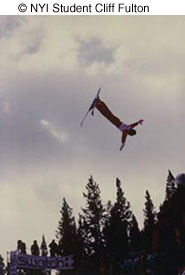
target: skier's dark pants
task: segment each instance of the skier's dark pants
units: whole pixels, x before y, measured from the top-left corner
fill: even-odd
[[[114,115],[113,114],[109,109],[105,103],[99,99],[96,104],[96,107],[104,117],[105,117],[114,125],[118,128],[122,125],[122,123],[119,118]]]

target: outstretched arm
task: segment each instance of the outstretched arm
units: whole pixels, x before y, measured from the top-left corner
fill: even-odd
[[[126,140],[128,133],[128,131],[126,130],[124,131],[123,132],[122,137],[122,141],[121,139],[122,143],[120,149],[120,151],[124,148]]]
[[[140,120],[136,122],[129,125],[131,128],[134,128],[140,124],[142,124],[144,120],[142,119],[140,119]]]

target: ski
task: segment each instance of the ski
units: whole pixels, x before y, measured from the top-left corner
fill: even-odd
[[[94,115],[94,110],[96,105],[96,101],[99,96],[101,89],[101,87],[100,87],[97,92],[95,97],[92,102],[87,112],[81,122],[80,125],[82,127],[85,120],[90,111],[91,111],[91,114]]]

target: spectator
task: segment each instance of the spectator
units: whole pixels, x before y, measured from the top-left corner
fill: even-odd
[[[34,240],[33,245],[31,247],[31,254],[35,256],[39,256],[40,254],[39,246],[38,245],[36,240]]]
[[[26,244],[20,240],[18,240],[17,243],[17,249],[18,253],[26,254]]]
[[[56,257],[58,254],[58,246],[55,241],[54,238],[50,244],[49,243],[50,253],[51,258],[52,257]]]

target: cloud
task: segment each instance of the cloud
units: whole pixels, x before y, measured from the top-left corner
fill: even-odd
[[[59,143],[64,144],[68,141],[69,137],[68,137],[67,133],[63,132],[60,130],[55,126],[54,126],[48,121],[44,119],[41,119],[40,122],[41,125],[56,139]]]
[[[26,35],[26,37],[25,37],[23,42],[24,46],[24,49],[22,54],[25,54],[32,55],[32,56],[37,53],[41,50],[42,42],[42,36],[40,32],[36,32],[34,31],[33,33],[33,31]]]
[[[10,107],[10,103],[6,101],[4,102],[2,102],[0,112],[5,115],[10,115],[11,113]]]
[[[80,41],[79,54],[79,62],[81,62],[85,64],[86,65],[90,65],[94,63],[94,62],[98,62],[100,63],[102,62],[106,64],[107,65],[114,62],[114,60],[113,49],[110,47],[104,46],[101,40],[100,40],[96,38],[91,38],[89,41],[85,40],[84,41]]]
[[[22,17],[8,16],[1,16],[0,21],[0,39],[9,39],[21,26],[24,22],[24,19]]]

